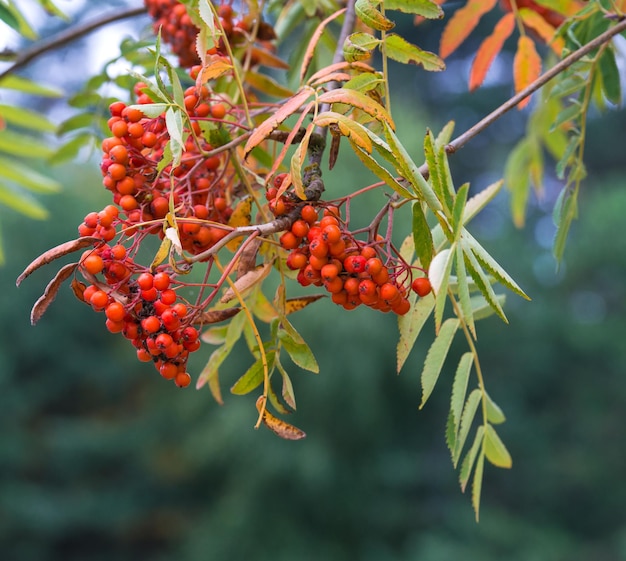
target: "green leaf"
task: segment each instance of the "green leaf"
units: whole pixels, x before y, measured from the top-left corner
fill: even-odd
[[[469,183],[464,183],[458,190],[455,197],[452,212],[452,225],[456,236],[458,236],[462,230],[464,211],[469,191]]]
[[[392,21],[388,19],[378,10],[378,5],[379,7],[383,0],[356,0],[355,5],[355,10],[358,17],[366,26],[379,31],[387,31],[393,28],[395,25]]]
[[[564,252],[568,233],[572,222],[577,216],[577,200],[578,190],[565,186],[559,195],[553,211],[554,220],[557,228],[553,246],[553,253],[557,261],[561,262]]]
[[[52,132],[56,129],[56,125],[40,113],[27,109],[4,104],[0,104],[0,117],[11,124],[41,132]]]
[[[68,22],[70,18],[62,11],[50,0],[38,0],[40,4],[49,15],[56,16]]]
[[[355,62],[369,59],[371,56],[371,51],[379,45],[381,41],[375,37],[368,33],[361,32],[357,32],[349,35],[344,42],[343,49],[344,58],[348,62]]]
[[[473,363],[473,354],[470,352],[463,354],[459,362],[455,375],[452,388],[450,408],[450,417],[454,433],[454,440],[450,448],[451,452],[454,453],[456,441],[456,437],[458,433],[460,425],[462,411],[467,391],[468,383]]]
[[[396,156],[396,169],[412,186],[416,194],[423,199],[434,213],[442,209],[441,204],[432,188],[419,171],[417,166],[391,128],[387,123],[383,123],[385,130],[387,141],[393,154]]]
[[[621,103],[621,97],[620,74],[615,59],[615,52],[610,48],[605,48],[599,60],[599,69],[602,85],[602,89],[607,99],[613,104],[618,105]]]
[[[56,87],[44,86],[33,81],[16,75],[10,74],[1,79],[0,80],[0,88],[10,89],[22,92],[23,93],[55,98],[62,97],[64,92]]]
[[[581,114],[583,110],[583,106],[576,101],[572,101],[567,107],[560,112],[550,128],[551,131],[555,130],[567,123],[577,118]]]
[[[19,21],[14,13],[8,7],[1,3],[0,4],[0,20],[6,24],[10,27],[19,32],[20,30]]]
[[[61,190],[61,184],[48,176],[39,173],[28,166],[20,163],[0,157],[0,176],[4,178],[15,182],[33,191],[43,193],[55,193]]]
[[[293,91],[283,86],[272,77],[249,70],[249,71],[245,73],[245,83],[260,92],[267,95],[279,98],[285,98],[290,97],[295,94]]]
[[[426,321],[430,316],[434,307],[435,301],[431,294],[415,302],[417,296],[413,294],[409,297],[412,305],[408,313],[403,316],[398,316],[399,338],[397,346],[397,372],[399,373],[404,365],[413,346]]]
[[[472,487],[472,503],[476,516],[476,521],[479,521],[479,516],[481,492],[483,476],[485,452],[484,453],[484,445],[478,459],[477,458]]]
[[[50,147],[30,136],[5,129],[0,131],[0,150],[11,155],[34,159],[47,158],[54,152]]]
[[[347,89],[353,89],[363,93],[375,90],[384,84],[384,79],[381,73],[367,72],[362,72],[344,83],[343,87]]]
[[[511,194],[511,199],[510,206],[514,224],[518,227],[524,226],[527,205],[530,189],[530,177],[529,173],[531,154],[530,139],[527,137],[520,141],[509,155],[507,161],[505,169],[505,182]]]
[[[9,5],[5,7],[8,8],[12,13],[12,14],[17,21],[17,28],[14,28],[25,38],[31,40],[35,40],[39,38],[38,34],[35,31],[24,17],[22,13],[17,9],[13,0],[9,0]]]
[[[464,492],[470,477],[473,466],[484,439],[484,428],[481,424],[477,429],[473,443],[471,447],[466,454],[461,464],[459,475],[459,480],[462,492]]]
[[[572,159],[576,160],[578,156],[576,154],[582,138],[577,134],[573,134],[570,138],[568,143],[560,159],[556,165],[556,174],[559,179],[564,179],[566,169],[571,165]]]
[[[40,220],[48,218],[48,211],[37,202],[25,193],[14,190],[0,183],[0,204],[4,205],[30,218]]]
[[[296,410],[296,404],[295,395],[290,377],[280,362],[277,359],[276,366],[282,377],[283,382],[281,395],[287,404],[294,410]]]
[[[385,0],[385,10],[395,10],[407,13],[418,15],[428,19],[439,19],[443,17],[444,13],[440,6],[430,0]]]
[[[83,133],[74,137],[55,151],[53,155],[48,158],[47,162],[52,165],[57,165],[63,162],[74,159],[82,148],[90,146],[93,147],[94,141],[94,136],[88,133]]]
[[[478,242],[466,229],[462,235],[466,243],[465,247],[469,247],[483,267],[490,273],[503,285],[520,296],[528,300],[530,299],[510,276]]]
[[[448,352],[455,334],[459,326],[459,320],[454,318],[449,318],[442,324],[439,332],[428,351],[423,370],[421,374],[422,394],[422,400],[420,406],[421,410],[430,396],[436,384]]]
[[[481,401],[482,395],[481,391],[477,388],[471,392],[466,401],[462,412],[459,430],[455,450],[453,454],[453,461],[455,468],[459,460],[470,430],[473,423],[476,412]]]
[[[413,64],[422,66],[427,71],[441,71],[445,69],[445,62],[434,53],[423,50],[407,41],[397,34],[389,34],[384,39],[382,49],[386,56],[396,61],[406,64]]]
[[[428,166],[429,178],[429,182],[432,186],[433,190],[436,194],[438,199],[443,205],[447,215],[449,215],[449,208],[448,201],[445,197],[441,179],[439,175],[438,156],[438,152],[435,148],[435,140],[430,130],[427,130],[424,139],[423,145],[426,165]]]
[[[506,418],[502,410],[492,399],[487,393],[485,393],[486,397],[487,416],[487,420],[493,424],[499,424],[505,422]]]
[[[75,130],[91,126],[94,122],[94,115],[89,112],[75,114],[61,123],[56,130],[57,135],[62,135]]]
[[[487,424],[486,427],[484,447],[485,454],[490,463],[498,467],[505,468],[512,468],[512,459],[509,452],[491,424]]]
[[[232,394],[239,395],[246,395],[263,383],[264,379],[264,366],[262,358],[260,357],[235,383],[230,390]],[[266,356],[267,366],[269,371],[273,370],[275,355],[275,351],[267,351]]]
[[[457,276],[459,304],[460,304],[462,318],[473,335],[476,338],[475,328],[467,275],[464,262],[464,253],[460,244],[456,246],[455,257],[455,263]]]
[[[470,298],[472,307],[474,320],[477,321],[489,317],[496,312],[493,308],[482,295],[477,295]],[[506,294],[497,294],[496,298],[501,308],[503,309],[506,298]]]
[[[289,322],[285,318],[281,318],[280,328],[278,332],[278,337],[283,347],[287,352],[294,363],[304,369],[314,373],[319,373],[319,367],[315,358],[310,348]]]
[[[587,84],[587,78],[579,73],[574,73],[566,75],[564,73],[555,78],[557,82],[550,91],[550,95],[556,97],[567,97],[581,90]]]
[[[463,223],[466,224],[470,222],[482,209],[496,197],[503,185],[503,181],[500,180],[490,185],[475,195],[470,198],[465,206],[463,217]]]
[[[432,260],[434,250],[434,246],[431,231],[427,221],[420,202],[415,202],[412,206],[412,214],[413,220],[412,225],[412,229],[415,251],[422,268],[428,269]]]

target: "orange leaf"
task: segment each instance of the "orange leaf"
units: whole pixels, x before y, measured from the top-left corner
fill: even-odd
[[[334,13],[319,23],[312,36],[309,42],[304,55],[300,73],[300,80],[303,81],[314,55],[315,49],[327,25],[346,11],[346,7]]]
[[[208,81],[219,77],[228,72],[233,68],[228,59],[229,58],[218,55],[212,55],[207,58],[207,64],[202,69],[196,81],[197,86],[200,87]]]
[[[300,429],[276,417],[271,413],[267,409],[263,410],[264,403],[266,399],[264,396],[260,396],[255,404],[260,414],[262,411],[262,421],[266,426],[281,438],[289,440],[299,440],[306,437],[306,433]]]
[[[517,94],[538,78],[541,72],[541,59],[536,50],[534,41],[527,36],[520,36],[518,43],[518,48],[514,58],[514,62],[513,66],[515,91]],[[529,96],[518,104],[518,109],[522,109],[531,101]]]
[[[477,88],[482,84],[493,61],[502,48],[503,44],[511,34],[515,26],[515,18],[513,13],[506,13],[496,25],[491,35],[483,41],[478,50],[470,71],[469,86],[470,92]]]
[[[322,79],[332,73],[341,71],[356,70],[366,72],[373,72],[376,70],[369,65],[361,61],[347,62],[341,62],[332,64],[321,69],[309,78],[308,83],[311,84]]]
[[[290,116],[298,111],[304,102],[314,95],[314,90],[309,87],[304,87],[286,101],[277,111],[257,127],[246,143],[244,150],[244,156],[247,157],[251,150],[262,142],[284,121]]]
[[[258,62],[258,64],[268,67],[276,68],[281,69],[288,69],[290,68],[289,64],[274,54],[267,50],[263,48],[256,46],[252,46],[251,51],[251,55],[252,59]]]
[[[465,6],[456,11],[446,26],[442,34],[440,44],[440,57],[445,58],[455,51],[462,42],[466,39],[476,26],[483,15],[493,9],[498,0],[469,0]]]
[[[555,37],[556,28],[545,20],[540,14],[535,11],[528,8],[519,8],[519,14],[525,26],[531,29],[545,41],[545,43],[549,45],[558,56],[560,56],[564,45],[564,39],[561,37]]]
[[[395,125],[391,117],[385,108],[371,97],[356,90],[352,90],[344,88],[337,89],[328,91],[320,95],[318,99],[319,103],[326,103],[330,104],[337,103],[341,103],[350,105],[359,109],[381,122],[386,122],[392,130],[395,130]]]

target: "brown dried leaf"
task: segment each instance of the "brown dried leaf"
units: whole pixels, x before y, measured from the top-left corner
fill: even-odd
[[[263,410],[265,400],[266,400],[265,396],[260,396],[255,404],[260,414],[263,411],[262,421],[266,426],[281,438],[289,440],[299,440],[306,437],[306,433],[300,429],[276,417],[271,413],[267,409]]]
[[[263,240],[257,237],[247,244],[241,253],[239,259],[237,266],[237,279],[241,278],[244,275],[255,268],[258,250],[263,242]]]
[[[61,268],[55,276],[46,287],[44,294],[36,301],[31,311],[31,325],[35,325],[43,315],[55,298],[62,283],[70,277],[74,272],[78,265],[78,262],[68,264]]]
[[[65,255],[92,245],[95,243],[101,243],[102,239],[96,237],[87,236],[66,242],[48,250],[31,262],[17,279],[16,284],[18,287],[24,279],[37,269]]]
[[[289,64],[274,54],[267,50],[254,45],[251,49],[251,57],[263,66],[281,69],[285,69],[286,70],[290,68]]]
[[[74,278],[71,283],[71,287],[73,292],[77,299],[83,302],[85,301],[83,294],[86,287],[85,283],[81,282]]]
[[[314,295],[291,298],[286,301],[285,312],[287,315],[298,311],[318,300],[326,296],[323,294],[318,294]]]
[[[233,317],[241,311],[241,308],[236,307],[232,307],[219,310],[211,310],[203,312],[193,323],[200,324],[212,324],[221,322],[229,319]]]
[[[234,287],[229,288],[220,299],[220,303],[227,303],[236,298],[236,292],[241,295],[263,280],[269,273],[272,267],[272,263],[267,263],[248,272],[234,282]]]

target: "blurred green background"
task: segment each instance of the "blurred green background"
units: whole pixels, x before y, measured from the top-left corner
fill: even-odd
[[[36,328],[29,325],[29,311],[53,273],[54,265],[37,272],[16,290],[13,281],[33,256],[73,236],[84,214],[109,203],[95,162],[53,171],[64,183],[64,193],[45,200],[52,219],[35,223],[0,209],[8,262],[0,272],[3,292],[0,308],[0,558],[12,561],[259,559],[263,560],[520,560],[626,561],[626,383],[625,315],[626,241],[622,231],[626,209],[623,155],[624,116],[614,113],[593,118],[589,143],[590,172],[581,201],[581,217],[572,230],[565,261],[558,271],[549,251],[554,231],[549,211],[560,186],[548,178],[544,201],[533,201],[525,230],[512,228],[504,193],[470,228],[534,300],[508,299],[509,327],[493,317],[479,324],[479,347],[488,389],[508,416],[499,432],[514,457],[512,471],[486,468],[480,523],[476,524],[468,496],[461,494],[443,437],[454,362],[449,360],[429,404],[420,412],[419,372],[434,328],[429,324],[400,377],[395,374],[396,320],[367,309],[346,313],[324,300],[292,317],[319,359],[321,375],[292,371],[299,408],[292,421],[308,433],[306,440],[286,443],[265,429],[255,431],[254,396],[231,398],[226,390],[250,363],[243,346],[221,370],[227,405],[216,406],[207,390],[179,390],[134,358],[134,351],[122,337],[107,333],[102,317],[77,301],[66,286]],[[459,122],[459,132],[510,92],[496,83],[484,96],[466,96],[464,80],[458,88],[453,81],[420,83],[411,70],[405,77],[393,110],[401,117],[401,136],[414,135],[416,150],[426,125],[436,127],[452,117]],[[502,174],[503,154],[521,133],[521,116],[513,113],[453,158],[454,175],[480,189]],[[327,175],[329,188],[365,184],[344,150],[341,167]],[[205,344],[191,366],[196,375],[212,349]],[[460,339],[451,359],[465,350]]]

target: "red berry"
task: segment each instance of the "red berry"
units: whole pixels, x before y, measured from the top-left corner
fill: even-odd
[[[159,330],[161,326],[161,322],[159,320],[156,316],[149,316],[141,321],[141,326],[143,330],[147,333],[155,333]]]
[[[353,274],[357,274],[365,271],[365,267],[367,260],[363,256],[359,255],[352,255],[347,257],[344,261],[344,267],[347,272]]]
[[[115,301],[108,304],[105,310],[105,314],[108,319],[114,322],[121,322],[124,318],[126,314],[124,307],[120,302]]]
[[[414,279],[411,286],[414,291],[421,297],[423,297],[427,295],[431,292],[432,288],[430,281],[427,277],[419,277]]]
[[[141,273],[137,279],[137,284],[141,290],[148,290],[153,287],[154,279],[152,274],[148,273]]]
[[[170,275],[164,272],[160,272],[155,274],[153,280],[153,287],[160,291],[164,291],[168,289],[170,285]]]

